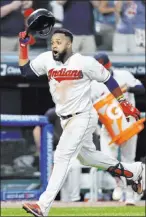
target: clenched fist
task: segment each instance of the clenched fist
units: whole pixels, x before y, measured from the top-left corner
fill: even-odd
[[[133,107],[134,106],[127,101],[128,100],[124,100],[120,102],[121,107],[126,117],[131,116],[133,116],[137,121],[140,117],[140,112],[137,108]]]
[[[33,37],[31,36],[33,35],[30,35],[26,37],[26,31],[22,32],[19,33],[19,38],[20,46],[22,47],[26,47],[27,45],[31,45],[35,43],[35,41]]]

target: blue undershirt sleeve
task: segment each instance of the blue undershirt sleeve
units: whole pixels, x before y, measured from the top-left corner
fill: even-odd
[[[106,85],[110,92],[111,92],[115,89],[119,87],[119,85],[115,79],[114,80],[113,76],[109,76],[111,77],[104,83]]]
[[[35,75],[35,74],[31,68],[30,65],[30,61],[27,61],[29,62],[24,65],[25,66],[20,66],[20,69],[22,76],[31,76]]]

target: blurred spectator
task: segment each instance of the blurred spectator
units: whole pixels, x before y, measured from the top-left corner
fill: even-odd
[[[137,51],[142,51],[144,54],[145,50],[145,34],[146,24],[145,20],[146,0],[140,0],[138,1],[136,0],[134,1],[137,6],[136,13],[134,18],[134,22],[135,38],[137,47]]]
[[[25,26],[24,22],[24,18],[23,14],[24,10],[31,7],[32,6],[32,2],[31,0],[27,1],[22,1],[2,0],[0,1],[1,19],[1,51],[15,51],[17,50],[18,34],[19,32],[24,31]]]
[[[131,0],[126,0],[128,1],[116,1],[116,6],[119,16],[119,20],[116,27],[116,31],[114,36],[113,47],[113,51],[118,53],[135,52],[136,52],[136,46],[134,34],[134,17],[136,13],[136,9],[137,7],[135,2]]]
[[[56,21],[53,29],[55,30],[56,28],[60,28],[62,27],[62,23],[64,15],[64,13],[62,5],[59,4],[55,1],[49,1],[49,4],[47,4],[51,6],[48,7],[48,11],[50,9],[52,12],[54,16]],[[47,40],[47,47],[50,51],[51,49],[51,38],[52,36],[50,35]]]
[[[113,38],[114,33],[115,29],[116,22],[115,11],[116,10],[115,5],[113,0],[108,0],[106,1],[100,1],[99,4],[98,10],[95,9],[96,17],[96,27],[98,27],[97,31],[102,37],[102,45],[99,47],[97,47],[101,50],[112,50]]]
[[[64,17],[64,13],[62,5],[59,4],[55,1],[51,1],[50,3],[52,10],[53,15],[55,16],[56,22],[54,26],[56,28],[61,28],[62,26],[62,22]]]
[[[26,9],[31,8],[33,4],[33,0],[22,0],[24,1],[20,1],[22,2],[22,7],[21,5],[22,12],[21,10],[22,14]]]
[[[64,12],[63,27],[70,30],[74,35],[73,50],[74,52],[78,52],[91,53],[96,51],[96,46],[94,34],[95,34],[95,30],[94,19],[93,8],[96,7],[98,8],[98,1],[89,1],[91,0],[83,1],[61,0],[62,1],[56,1],[63,6]]]

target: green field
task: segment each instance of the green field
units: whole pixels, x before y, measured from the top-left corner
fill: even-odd
[[[81,207],[77,207],[75,208],[52,208],[49,214],[49,216],[145,216],[145,207]],[[23,209],[17,208],[2,208],[1,211],[1,216],[33,216],[31,215],[26,213]]]

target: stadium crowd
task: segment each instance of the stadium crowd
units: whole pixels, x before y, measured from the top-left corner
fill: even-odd
[[[7,1],[1,0],[0,4],[1,10],[1,51],[13,51],[17,50],[18,33],[24,30],[26,17],[25,11],[30,8],[36,9],[37,8],[46,8],[52,11],[56,19],[56,23],[55,28],[62,27],[69,29],[74,35],[74,51],[77,51],[91,54],[98,50],[102,50],[111,51],[119,53],[134,52],[140,52],[144,53],[145,41],[145,0],[136,0],[116,1],[112,0],[102,1],[101,0],[95,1],[90,0],[84,1],[71,1],[67,0],[55,1],[43,1],[39,3],[38,1],[15,1],[9,0]],[[30,48],[40,48],[44,47],[50,49],[50,41],[36,38],[36,43]]]

